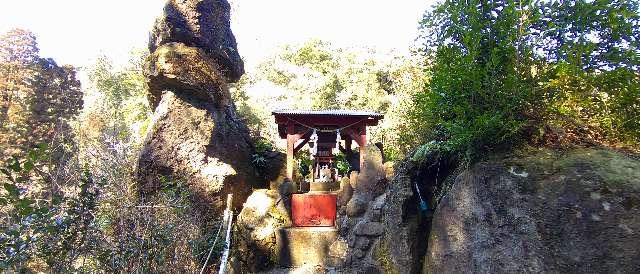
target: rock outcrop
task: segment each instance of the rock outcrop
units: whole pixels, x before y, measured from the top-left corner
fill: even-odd
[[[616,152],[591,149],[578,149],[563,153],[544,150],[519,156],[482,162],[467,170],[457,177],[451,189],[442,200],[434,212],[423,273],[640,273],[640,161]]]
[[[420,273],[422,266],[422,258],[426,249],[426,240],[430,215],[419,208],[419,197],[416,191],[415,185],[425,185],[424,181],[417,182],[419,178],[416,173],[421,168],[407,158],[398,168],[394,177],[391,181],[386,196],[385,203],[382,209],[384,229],[384,234],[377,255],[377,260],[383,263],[383,267],[387,273]],[[422,195],[426,198],[429,194],[423,191]]]
[[[448,155],[434,151],[423,164],[406,159],[396,166],[396,171],[386,170],[387,186],[366,196],[358,193],[370,189],[357,173],[341,182],[338,216],[336,222],[337,234],[331,244],[324,239],[326,253],[321,265],[313,269],[312,273],[637,273],[640,269],[640,237],[636,237],[640,227],[640,161],[613,151],[579,149],[567,152],[545,150],[495,157],[466,169],[457,169],[455,160]],[[236,225],[237,245],[234,258],[241,272],[289,273],[294,270],[278,266],[279,251],[278,234],[290,225],[286,207],[275,204],[279,198],[275,191],[255,191],[262,202],[246,205]],[[433,206],[434,193],[448,188],[434,212],[421,210],[417,190]],[[449,174],[457,174],[444,184],[432,177],[437,173],[442,181]]]
[[[389,188],[392,184],[387,183],[392,179],[385,174],[382,153],[378,147],[369,144],[365,149],[364,161],[360,172],[352,172],[350,178],[341,183],[341,188],[339,192],[339,206],[336,226],[339,231],[338,241],[346,243],[344,256],[334,259],[335,264],[343,273],[383,273],[394,270],[389,268],[388,251],[388,246],[384,240],[385,228],[385,221],[383,214],[390,192]]]
[[[290,227],[292,223],[289,214],[290,209],[287,205],[287,201],[282,199],[278,192],[274,190],[261,189],[253,192],[247,199],[240,213],[234,226],[234,243],[232,251],[232,268],[235,273],[254,273],[258,271],[267,269],[274,266],[278,260],[279,252],[277,245],[277,236],[280,228]]]
[[[150,94],[150,99],[152,99],[152,106],[156,107],[157,103],[160,99],[163,91],[170,90],[179,93],[185,97],[196,99],[200,101],[211,102],[218,108],[222,108],[230,105],[230,98],[227,86],[227,78],[223,75],[217,62],[203,51],[202,49],[188,46],[182,43],[172,42],[161,46],[151,53],[146,71]]]
[[[192,191],[191,196],[206,216],[216,216],[224,206],[224,196],[228,193],[234,193],[234,206],[239,207],[249,194],[252,186],[261,184],[250,164],[254,149],[246,126],[238,117],[226,83],[236,81],[243,72],[243,64],[237,52],[235,39],[229,27],[229,4],[224,0],[169,0],[162,16],[158,18],[152,32],[149,47],[151,51],[150,60],[145,72],[148,82],[151,103],[155,108],[150,129],[139,157],[136,173],[143,197],[150,195],[161,186],[164,177],[184,181]]]
[[[235,38],[230,28],[230,4],[225,0],[169,0],[165,6],[163,15],[156,20],[149,40],[149,49],[152,53],[162,46],[174,42],[181,43],[188,47],[200,49],[213,58],[227,79],[231,82],[237,81],[244,72],[244,65],[238,51]]]
[[[386,189],[387,181],[384,168],[382,151],[376,145],[367,145],[364,150],[364,154],[362,158],[364,160],[358,173],[357,182],[353,187],[358,195],[363,195],[367,201],[369,201],[382,194]]]

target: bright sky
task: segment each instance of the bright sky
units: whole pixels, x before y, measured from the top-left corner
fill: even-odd
[[[319,38],[341,47],[370,47],[382,52],[393,50],[403,54],[412,45],[417,33],[417,27],[424,11],[432,4],[434,0],[399,0],[395,1],[363,0],[325,0],[321,1],[287,0],[232,0],[232,29],[237,39],[239,51],[247,64],[252,65],[284,44],[301,43],[312,38]],[[165,0],[61,0],[57,1],[43,0],[1,0],[0,5],[0,33],[15,27],[30,29],[37,35],[41,56],[54,58],[58,63],[79,66],[90,65],[98,54],[103,53],[120,63],[125,63],[131,47],[146,47],[149,32],[155,18],[161,13]]]

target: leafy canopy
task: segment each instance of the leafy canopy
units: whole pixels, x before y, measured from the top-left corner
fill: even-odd
[[[471,1],[443,1],[426,13],[420,27],[425,46],[422,52],[433,60],[428,69],[432,79],[425,89],[415,97],[417,107],[411,112],[414,120],[423,120],[427,129],[425,133],[428,139],[441,141],[447,149],[459,152],[471,158],[488,150],[524,141],[589,143],[638,142],[640,129],[637,123],[639,100],[638,87],[638,67],[640,24],[638,13],[638,1]]]

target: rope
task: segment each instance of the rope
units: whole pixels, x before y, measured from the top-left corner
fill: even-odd
[[[436,176],[435,181],[436,188],[438,185],[438,180],[440,168],[440,157],[438,157],[438,164]]]
[[[224,225],[224,223],[221,223],[214,239],[214,242],[211,247],[205,262],[200,272],[200,274],[202,274],[204,271],[212,254],[214,248],[216,244],[222,228]]]

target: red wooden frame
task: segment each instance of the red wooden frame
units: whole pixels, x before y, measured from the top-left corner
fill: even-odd
[[[317,134],[319,143],[336,145],[335,134],[329,131],[334,130],[340,130],[342,140],[345,140],[345,148],[339,147],[344,151],[351,151],[352,140],[358,144],[360,151],[360,160],[361,166],[363,161],[363,150],[367,142],[367,136],[366,126],[376,126],[379,120],[383,118],[382,114],[356,111],[337,111],[333,113],[330,111],[274,111],[273,114],[278,125],[278,131],[281,138],[287,140],[287,177],[292,180],[293,174],[294,156],[304,145],[308,143],[312,132],[311,128],[322,129]],[[295,143],[301,139],[303,140],[299,145]]]

